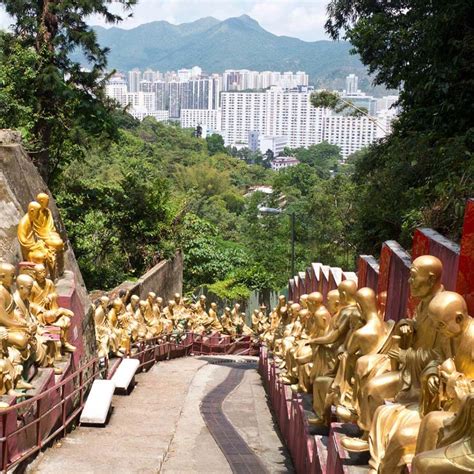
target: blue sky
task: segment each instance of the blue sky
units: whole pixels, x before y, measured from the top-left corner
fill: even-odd
[[[212,16],[220,20],[232,17],[247,14],[258,21],[264,28],[278,35],[284,35],[296,37],[306,41],[313,41],[323,39],[328,39],[324,32],[324,25],[328,0],[299,1],[295,0],[213,0],[139,0],[138,5],[133,8],[133,17],[126,20],[120,26],[124,28],[132,28],[140,24],[158,20],[165,20],[175,24],[189,22],[207,16]],[[0,27],[6,28],[11,22],[4,11],[0,11]],[[104,24],[97,18],[90,18],[90,24]],[[114,9],[119,10],[115,4]]]

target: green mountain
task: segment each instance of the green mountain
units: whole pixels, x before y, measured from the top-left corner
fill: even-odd
[[[101,45],[110,47],[109,66],[125,72],[136,67],[141,69],[150,68],[162,71],[186,68],[198,65],[208,72],[222,72],[226,69],[243,68],[258,70],[296,71],[303,70],[310,74],[311,83],[331,85],[335,82],[341,82],[348,73],[357,73],[362,79],[366,77],[366,71],[357,57],[350,55],[351,44],[344,42],[323,41],[307,42],[295,38],[275,35],[265,30],[254,20],[246,15],[221,21],[211,17],[200,19],[191,23],[173,25],[165,21],[159,21],[141,25],[132,29],[94,27]]]

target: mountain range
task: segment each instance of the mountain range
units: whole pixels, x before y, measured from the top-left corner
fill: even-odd
[[[109,59],[109,66],[118,70],[125,71],[135,68],[145,69],[150,68],[162,71],[188,68],[197,65],[207,72],[222,72],[226,69],[240,69],[288,71],[304,70],[310,75],[310,81],[315,84],[333,85],[334,81],[341,82],[348,73],[357,73],[365,82],[367,74],[358,57],[350,54],[351,45],[346,42],[322,41],[308,42],[286,36],[278,36],[262,28],[257,21],[246,15],[220,21],[210,16],[193,22],[176,25],[163,21],[157,21],[141,25],[132,29],[94,27],[100,45],[110,48]]]

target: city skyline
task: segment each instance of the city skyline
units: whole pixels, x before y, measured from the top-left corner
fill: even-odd
[[[306,147],[325,141],[340,147],[343,159],[385,135],[391,129],[391,124],[398,111],[392,107],[399,97],[390,95],[377,99],[359,90],[358,76],[352,73],[346,77],[345,89],[340,92],[341,96],[355,105],[366,109],[368,116],[355,117],[342,115],[328,109],[312,107],[310,98],[314,88],[309,85],[309,76],[303,71],[255,71],[244,69],[233,69],[218,73],[204,73],[198,65],[193,68],[162,72],[150,69],[142,70],[136,68],[125,73],[118,73],[111,77],[106,87],[106,93],[123,107],[128,106],[130,114],[141,121],[149,115],[160,121],[179,121],[183,128],[194,128],[201,125],[205,135],[219,133],[227,146],[246,146],[252,149],[260,148],[271,149],[277,157],[276,149]],[[269,143],[274,145],[262,145],[262,140]]]

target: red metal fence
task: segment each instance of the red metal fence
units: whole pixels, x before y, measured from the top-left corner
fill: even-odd
[[[47,370],[48,377],[43,382],[43,390],[38,395],[0,410],[0,429],[1,469],[4,474],[38,452],[56,437],[66,435],[67,431],[78,418],[85,402],[86,397],[94,379],[110,377],[108,364],[102,364],[96,356],[69,375],[64,376],[62,380],[56,383],[52,369]],[[258,355],[258,344],[249,337],[234,338],[218,335],[208,336],[200,334],[187,333],[183,336],[167,335],[133,345],[135,350],[131,357],[139,359],[139,370],[148,370],[158,361],[192,355],[215,355],[219,354]]]

